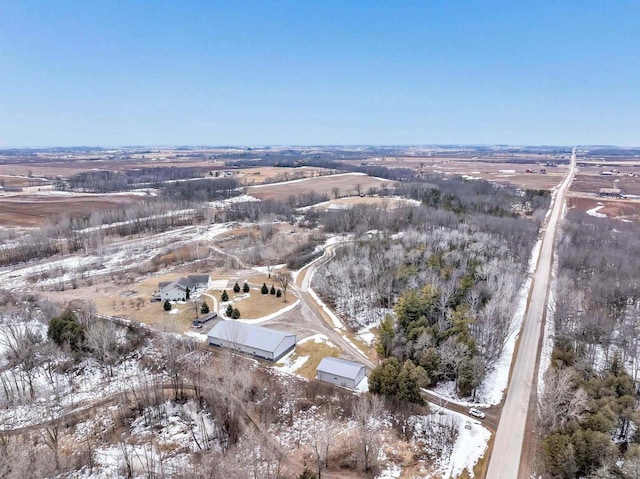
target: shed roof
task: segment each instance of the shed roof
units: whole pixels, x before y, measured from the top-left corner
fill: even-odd
[[[219,321],[209,332],[207,336],[233,342],[251,348],[260,349],[266,351],[274,352],[284,339],[292,336],[295,340],[295,335],[290,333],[259,326],[244,323],[236,321]]]
[[[317,367],[317,371],[355,380],[362,369],[366,367],[364,364],[337,358],[329,357],[324,357]]]
[[[600,188],[599,191],[600,194],[613,194],[618,195],[622,193],[622,190],[619,188]]]

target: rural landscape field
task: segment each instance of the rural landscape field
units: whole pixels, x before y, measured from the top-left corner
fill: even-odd
[[[214,477],[260,471],[258,477],[290,477],[306,473],[329,477],[484,477],[500,422],[518,333],[529,309],[531,279],[541,252],[541,230],[568,174],[575,176],[564,192],[568,219],[589,218],[593,226],[632,235],[640,223],[636,152],[562,149],[411,147],[407,148],[295,149],[67,150],[6,150],[0,156],[4,185],[0,195],[2,230],[2,432],[6,476],[28,469],[77,477]],[[253,334],[292,335],[295,344],[272,358],[243,349]],[[335,384],[320,373],[334,357],[362,367],[365,374],[351,385]],[[530,456],[522,459],[539,467],[558,467],[547,454],[547,438],[524,436]],[[553,328],[547,327],[542,342],[542,358],[557,358],[563,345],[552,346]],[[18,450],[27,442],[35,445],[42,459],[20,466]],[[212,337],[225,323],[241,325],[236,333],[225,333],[222,348]],[[615,354],[598,344],[588,357],[600,365],[599,355]],[[560,301],[567,281],[558,275],[556,301]],[[558,421],[538,425],[558,435]],[[633,361],[630,373],[635,380],[635,355],[617,361]],[[540,387],[554,379],[539,372]],[[572,259],[561,257],[560,268],[567,268]],[[481,419],[469,414],[469,406],[480,411]],[[565,315],[573,303],[562,303]]]
[[[640,80],[638,2],[399,1],[395,2],[206,1],[116,2],[0,0],[0,479],[640,479]]]

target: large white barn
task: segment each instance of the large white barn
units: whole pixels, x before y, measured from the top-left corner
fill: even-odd
[[[228,348],[245,354],[272,361],[276,361],[294,348],[296,344],[296,335],[269,328],[248,324],[236,321],[220,321],[208,332],[208,344]]]

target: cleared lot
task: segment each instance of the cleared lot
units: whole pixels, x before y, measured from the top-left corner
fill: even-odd
[[[270,199],[275,200],[287,200],[291,195],[295,196],[313,191],[317,194],[333,197],[334,194],[333,189],[337,187],[339,196],[345,196],[356,195],[358,188],[358,184],[362,193],[366,193],[369,188],[393,188],[395,184],[394,182],[357,173],[348,173],[345,174],[326,176],[258,186],[249,187],[247,193],[262,200]]]

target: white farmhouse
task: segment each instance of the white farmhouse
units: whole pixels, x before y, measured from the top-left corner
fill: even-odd
[[[158,294],[160,300],[179,301],[187,299],[187,288],[190,294],[199,290],[205,290],[209,288],[209,283],[210,279],[209,275],[188,275],[190,276],[180,278],[171,282],[161,282],[158,286],[159,292],[154,295],[157,299]]]

